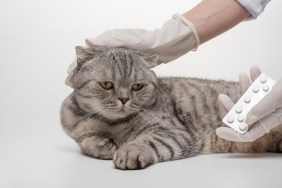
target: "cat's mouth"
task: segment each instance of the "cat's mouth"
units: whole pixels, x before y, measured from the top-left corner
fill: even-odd
[[[113,110],[119,113],[131,113],[136,111],[124,105],[121,106],[117,106],[115,110]]]
[[[125,112],[125,107],[123,105],[119,110],[119,112]]]
[[[109,112],[107,114],[107,112],[103,115],[105,115],[112,118],[116,119],[117,118],[123,118],[137,112],[139,110],[136,108],[134,108],[128,105],[115,105],[117,106],[113,106],[109,108],[107,108],[105,109]]]
[[[124,106],[122,107],[108,108],[104,109],[102,114],[101,115],[104,119],[105,120],[109,122],[113,123],[117,121],[127,120],[129,118],[134,114],[138,112],[136,111],[131,110]]]

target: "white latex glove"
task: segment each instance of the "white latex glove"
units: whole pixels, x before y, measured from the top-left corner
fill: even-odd
[[[142,29],[117,29],[109,30],[103,33],[95,38],[87,38],[86,41],[87,47],[103,46],[114,47],[122,47],[141,51],[152,54],[159,54],[159,64],[169,62],[176,59],[181,56],[192,50],[196,50],[200,43],[198,35],[194,25],[183,16],[179,14],[175,14],[172,19],[169,20],[163,24],[162,28],[151,31],[146,30]],[[68,76],[65,81],[66,85],[72,87],[72,73],[77,64],[76,58],[68,68]]]
[[[199,46],[200,42],[197,32],[193,24],[189,21],[183,16],[179,14],[175,14],[172,19],[166,21],[160,29],[156,29],[152,31],[141,29],[115,29],[107,31],[95,38],[86,38],[86,44],[91,47],[94,46],[123,47],[150,53],[159,54],[160,63],[166,63],[171,61],[185,54],[193,49],[195,50]]]
[[[282,124],[282,79],[280,79],[273,87],[269,94],[262,100],[256,105],[255,105],[247,115],[246,119],[246,123],[251,126],[248,132],[243,135],[239,133],[228,127],[221,127],[216,129],[216,134],[220,137],[227,140],[239,142],[252,142],[264,135],[264,134],[269,133],[269,130]],[[228,96],[222,94],[218,97],[220,104],[226,109],[226,113],[233,107],[234,103]],[[243,93],[246,91],[251,84],[247,74],[241,72],[240,77],[240,83],[241,89]],[[250,73],[251,81],[253,81],[260,75],[261,71],[257,66],[252,66]]]

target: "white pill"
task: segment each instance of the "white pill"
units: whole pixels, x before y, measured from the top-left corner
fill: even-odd
[[[245,124],[241,124],[239,127],[239,128],[241,131],[245,131],[247,129],[247,125]]]
[[[267,77],[266,76],[262,76],[260,79],[261,84],[262,83],[266,83],[267,81]]]
[[[229,123],[233,123],[234,121],[234,120],[233,116],[228,116],[227,120]]]
[[[263,91],[267,92],[269,90],[269,86],[267,85],[263,85],[262,89],[263,87]]]
[[[254,87],[253,85],[252,91],[255,93],[259,92],[259,87],[260,86],[256,85]]]
[[[241,106],[237,106],[235,109],[236,113],[241,113],[242,111],[242,107]]]
[[[244,98],[244,101],[247,103],[251,102],[251,97],[248,95],[247,94]]]
[[[238,115],[237,119],[239,122],[243,122],[244,120],[244,116],[242,115]]]

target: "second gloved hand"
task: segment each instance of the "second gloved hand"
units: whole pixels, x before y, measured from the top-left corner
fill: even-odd
[[[90,47],[98,46],[119,47],[123,47],[159,55],[160,61],[159,63],[166,63],[171,61],[183,55],[192,50],[197,48],[200,43],[198,35],[196,30],[193,24],[181,15],[177,14],[172,17],[174,18],[164,23],[161,28],[150,31],[142,29],[117,29],[109,30],[103,33],[95,38],[86,38],[86,44]]]
[[[232,141],[241,142],[252,142],[264,135],[270,132],[270,130],[282,124],[282,79],[280,79],[273,87],[269,94],[264,98],[256,105],[251,109],[247,115],[246,119],[246,123],[251,126],[247,133],[243,134],[243,135],[239,133],[228,127],[223,127],[217,128],[216,133],[221,138]],[[233,107],[234,103],[228,96],[224,95],[220,95],[219,100],[220,104],[224,107],[227,112]],[[240,84],[243,94],[248,88],[251,84],[248,77],[244,72],[240,76]],[[255,66],[251,68],[251,80],[253,81],[259,76],[261,72],[258,67]]]

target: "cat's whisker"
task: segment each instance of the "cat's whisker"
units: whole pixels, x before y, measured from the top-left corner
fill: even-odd
[[[112,104],[105,104],[102,106],[107,107],[113,107],[118,106],[114,103]]]
[[[148,123],[152,124],[152,121],[150,119],[150,115],[148,118],[145,111],[144,114],[141,110],[143,109],[140,109],[138,114],[136,115],[141,116],[142,116],[144,120],[145,118],[146,122],[144,123]]]
[[[147,113],[145,114],[149,116],[150,117],[145,119],[152,119],[148,122],[152,124],[153,124],[157,122],[160,122],[162,120],[160,118],[155,116],[156,117],[151,117],[149,110],[151,109],[147,110],[141,107],[139,108],[145,112],[143,113]],[[168,126],[169,126],[169,124],[165,122],[162,121],[162,124]]]
[[[126,106],[126,108],[132,111],[139,111],[139,108],[137,108],[133,106],[132,107],[130,106]]]
[[[151,114],[149,111],[153,108],[151,107],[150,106],[147,110],[140,106],[138,106],[133,104],[131,105],[139,109],[139,114],[147,120],[147,122],[148,122],[152,124],[153,124],[158,121],[160,121],[160,118],[156,117],[151,117],[150,113]],[[141,112],[142,110],[144,113],[144,114]],[[148,116],[150,117],[147,117]]]
[[[130,116],[133,120],[133,122],[135,122],[134,118],[135,119],[139,118],[138,117],[138,113],[133,113],[135,114],[130,114]]]
[[[143,118],[147,120],[147,122],[151,122],[150,121],[149,119],[151,118],[149,118],[141,112],[142,108],[142,107],[132,104],[132,106],[136,108],[136,109],[133,110],[139,110],[136,112],[139,112],[135,115],[139,116],[138,115],[143,117]]]
[[[83,116],[77,120],[77,122],[84,121],[90,119],[90,117],[94,115],[95,114],[100,115],[102,111],[100,110],[104,108],[103,107],[99,107],[94,109],[93,109],[89,112],[85,112],[84,111],[85,115],[81,115]],[[97,116],[92,117],[94,118]]]
[[[148,119],[151,119],[151,123],[153,124],[157,122],[161,122],[161,121],[160,117],[154,116],[155,117],[151,117],[151,116],[150,113],[151,115],[150,109],[151,111],[152,107],[150,107],[146,109],[140,106],[138,107],[147,114],[149,114],[147,115],[151,118]],[[165,122],[162,121],[162,125],[163,123],[164,125],[169,126],[169,124]],[[167,101],[163,99],[163,95],[162,97],[161,95],[162,101]]]

